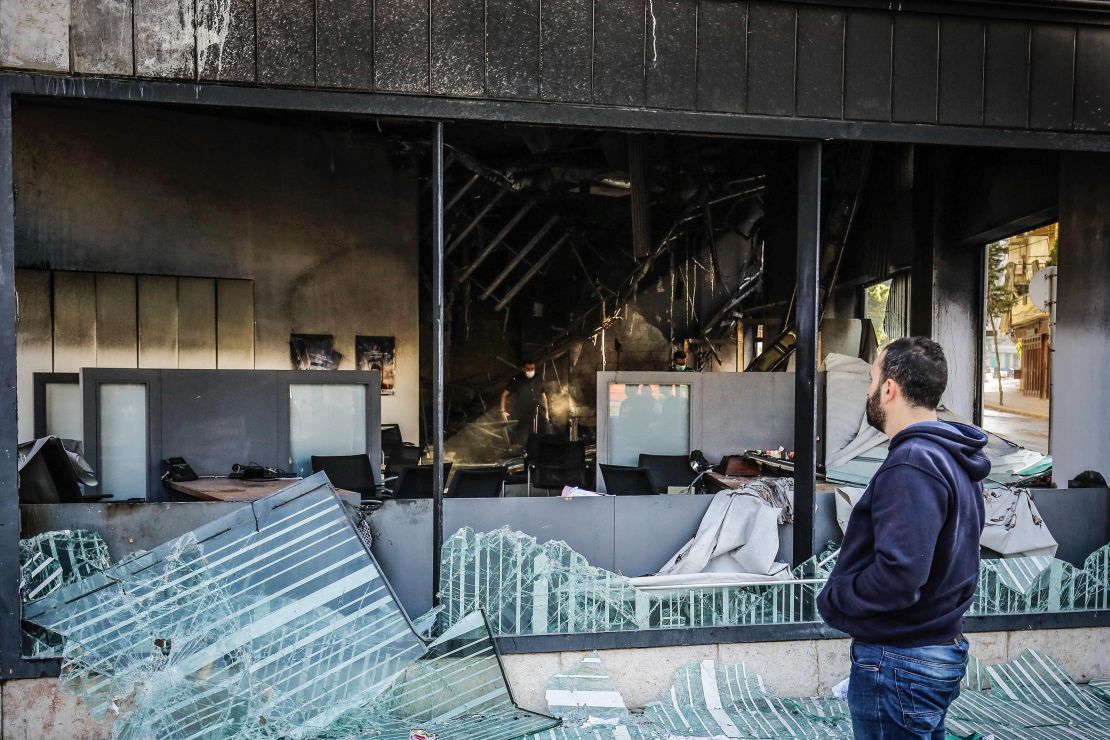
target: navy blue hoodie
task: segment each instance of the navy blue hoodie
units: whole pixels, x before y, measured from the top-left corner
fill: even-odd
[[[837,563],[818,600],[819,611],[829,625],[863,642],[902,647],[933,645],[953,640],[961,633],[963,615],[972,602],[978,579],[980,538],[985,518],[981,483],[991,468],[982,450],[988,438],[973,426],[950,422],[922,422],[907,427],[891,440],[887,457],[852,512]]]

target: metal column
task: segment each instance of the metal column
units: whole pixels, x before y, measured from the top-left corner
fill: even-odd
[[[433,483],[433,551],[432,563],[433,601],[438,604],[438,586],[440,574],[440,552],[443,541],[444,443],[444,346],[444,191],[443,122],[436,122],[434,126],[432,150],[432,262],[433,295],[432,300],[432,372],[433,380],[432,403]]]
[[[16,335],[17,307],[14,252],[15,243],[12,118],[12,99],[7,85],[0,85],[0,534],[0,625],[0,663],[3,669],[2,678],[24,677],[13,673],[20,664],[21,644],[20,632],[19,547],[20,514],[17,487],[17,454]]]
[[[815,383],[817,369],[819,270],[821,223],[821,182],[822,144],[818,142],[799,143],[798,156],[796,325],[797,329],[795,382],[793,559],[796,566],[814,555],[814,541],[817,412]]]

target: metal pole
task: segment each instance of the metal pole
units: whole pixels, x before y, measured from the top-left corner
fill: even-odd
[[[444,175],[443,122],[436,122],[434,126],[432,153],[432,261],[433,294],[432,301],[432,317],[433,329],[432,346],[433,382],[432,405],[433,485],[433,533],[432,574],[433,602],[438,604],[438,588],[440,576],[440,555],[443,539],[444,445],[444,394],[445,376],[444,345]]]
[[[794,469],[794,498],[793,557],[796,566],[814,555],[814,527],[816,496],[816,371],[817,367],[819,266],[821,227],[821,181],[822,145],[819,141],[798,144],[797,248],[795,410],[794,437],[795,454]]]

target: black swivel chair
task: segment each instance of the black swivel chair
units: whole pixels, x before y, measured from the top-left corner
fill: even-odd
[[[528,471],[528,492],[530,496],[532,487],[548,490],[560,490],[567,485],[581,487],[588,486],[588,468],[586,462],[585,443],[581,441],[540,440],[534,446],[534,451],[530,451],[527,459]]]
[[[434,489],[433,474],[434,465],[411,465],[403,467],[398,471],[398,475],[392,486],[393,498],[398,499],[413,499],[432,498]],[[443,467],[445,480],[449,477],[452,463],[444,463]]]
[[[507,474],[507,466],[486,466],[482,467],[461,468],[456,471],[445,495],[449,498],[497,498],[502,496],[504,484]]]
[[[659,488],[659,493],[665,493],[669,486],[688,486],[697,478],[697,473],[690,467],[688,456],[682,455],[667,455],[639,454],[638,467],[648,469]]]
[[[363,501],[379,500],[384,497],[389,497],[389,491],[379,483],[369,456],[365,454],[357,455],[329,456],[311,456],[311,464],[313,472],[324,472],[335,487],[359,493]]]
[[[607,492],[613,495],[657,495],[659,491],[658,486],[649,469],[642,467],[636,467],[599,464]]]
[[[393,449],[387,456],[385,474],[387,481],[392,478],[398,475],[401,469],[419,464],[421,453],[420,448],[413,445],[403,445]]]

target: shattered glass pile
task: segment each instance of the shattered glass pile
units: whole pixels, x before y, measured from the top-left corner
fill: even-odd
[[[557,721],[514,707],[482,614],[467,614],[429,646],[414,631],[340,501],[321,473],[150,551],[141,553],[24,607],[24,619],[65,636],[61,686],[84,699],[94,716],[121,714],[114,727],[117,738],[270,737],[357,737],[364,728],[369,736],[407,738],[410,730],[446,728],[473,738],[510,738],[552,727]]]
[[[548,711],[564,719],[563,727],[532,736],[549,740],[669,738],[852,738],[852,728],[847,702],[832,698],[780,698],[767,688],[762,678],[742,663],[731,665],[709,660],[684,665],[675,671],[671,687],[639,714],[628,711],[616,686],[606,673],[596,652],[563,674],[552,677],[547,684]],[[1096,679],[1087,687],[1076,685],[1050,657],[1028,650],[1009,663],[986,667],[973,658],[959,698],[950,706],[946,726],[949,736],[969,737],[976,732],[1002,740],[1045,740],[1063,738],[1110,739],[1110,679]]]
[[[657,628],[779,624],[820,621],[815,600],[836,561],[831,549],[793,569],[794,580],[743,586],[703,586],[650,591],[635,588],[626,577],[591,565],[563,541],[538,542],[534,537],[506,528],[483,534],[464,527],[445,542],[442,550],[440,592],[443,609],[438,624],[448,626],[475,609],[485,609],[495,634],[529,634],[622,631]],[[1052,558],[1038,557],[983,560],[980,568],[979,589],[969,615],[984,615],[1110,609],[1110,548],[1108,544],[1088,557],[1082,569]]]
[[[1060,738],[1083,738],[1087,740],[1110,740],[1110,696],[1100,690],[1101,681],[1093,681],[1091,686],[1076,685],[1053,658],[1028,649],[1009,663],[985,666],[973,658],[960,695],[949,709],[946,725],[950,733],[965,736],[974,732],[994,736],[996,740],[1056,740]]]
[[[21,602],[25,604],[48,595],[65,585],[71,584],[110,567],[111,561],[107,545],[98,533],[84,530],[68,530],[44,533],[19,541]],[[22,631],[22,655],[38,658],[57,657],[62,646],[62,639],[60,635],[32,625],[25,625]]]
[[[805,577],[805,563],[794,575],[802,580],[770,582],[755,586],[711,586],[648,591],[635,588],[626,577],[591,565],[563,541],[538,542],[534,537],[506,528],[482,534],[463,527],[443,544],[441,566],[440,595],[444,610],[439,623],[449,625],[476,608],[484,609],[495,634],[530,634],[620,631],[656,628],[785,623],[817,620],[815,600],[827,571]]]

